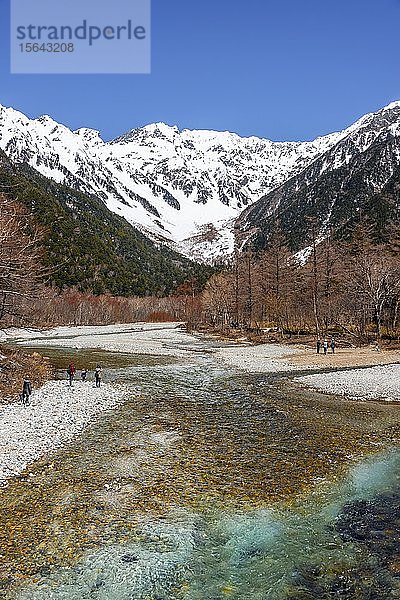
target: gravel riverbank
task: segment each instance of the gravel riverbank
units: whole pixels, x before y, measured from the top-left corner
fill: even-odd
[[[254,346],[243,346],[237,345],[234,347],[220,348],[213,354],[218,358],[231,367],[239,369],[252,373],[286,372],[302,368],[297,366],[292,362],[292,358],[298,354],[304,353],[301,349],[275,344],[261,344]]]
[[[328,371],[349,361],[347,367],[358,361],[379,360],[383,362],[390,360],[389,353],[373,353],[366,350],[358,353],[354,350],[345,357],[339,350],[337,355],[317,356],[311,348],[268,344],[254,346],[242,345],[215,347],[206,344],[203,339],[191,336],[176,323],[150,324],[136,323],[101,327],[61,327],[46,331],[12,330],[0,333],[0,339],[38,347],[51,346],[70,348],[99,348],[110,351],[140,354],[192,358],[196,353],[211,352],[215,360],[225,364],[229,367],[253,373],[291,372],[319,367],[327,369],[325,373],[295,378],[296,382],[333,394],[338,394],[354,398],[395,400],[400,401],[400,364],[395,364],[333,372]],[[76,382],[71,389],[65,381],[51,381],[33,393],[31,405],[26,408],[18,404],[0,407],[0,482],[5,480],[23,471],[28,464],[66,443],[82,431],[101,413],[115,407],[126,399],[125,386],[105,384],[97,390],[91,382]]]
[[[0,333],[0,341],[8,340],[32,347],[36,345],[41,347],[48,346],[59,346],[76,349],[97,348],[112,352],[124,352],[134,354],[183,357],[187,355],[189,350],[193,350],[193,344],[196,340],[182,329],[180,323],[135,323],[100,326],[59,327],[47,330],[39,330],[35,331],[23,329],[15,329]]]
[[[5,406],[0,409],[0,482],[21,473],[27,465],[52,450],[58,448],[69,441],[77,434],[81,432],[101,413],[115,407],[126,399],[125,386],[105,384],[100,388],[96,388],[91,382],[77,382],[71,387],[64,381],[50,381],[32,394],[30,406],[25,407],[20,404],[14,404]]]
[[[327,393],[340,395],[355,399],[383,400],[388,401],[400,401],[400,364],[391,364],[362,369],[354,369],[346,371],[309,375],[294,379],[304,385],[310,386]]]

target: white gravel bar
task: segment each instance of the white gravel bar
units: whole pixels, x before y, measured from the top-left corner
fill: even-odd
[[[107,351],[152,355],[161,355],[182,358],[192,354],[195,349],[200,351],[204,345],[204,339],[195,337],[187,333],[182,327],[183,323],[135,323],[104,326],[97,326],[59,327],[47,330],[11,329],[0,332],[0,341],[8,340],[32,347],[61,346],[65,348],[83,349],[88,348],[100,348]],[[232,346],[213,349],[207,348],[208,352],[212,352],[216,359],[224,362],[227,366],[255,373],[270,372],[278,372],[304,369],[304,367],[290,363],[290,355],[305,353],[302,349],[276,344],[263,344],[255,346],[236,344]]]
[[[400,401],[400,364],[392,364],[390,365],[378,366],[367,368],[303,376],[295,379],[296,381],[319,390],[327,393],[340,395],[355,399],[383,400],[388,401]]]
[[[26,408],[21,404],[12,404],[1,407],[0,412],[0,483],[22,472],[28,464],[38,459],[50,451],[59,448],[85,429],[100,413],[112,409],[126,400],[126,391],[124,386],[118,385],[103,384],[101,388],[96,388],[92,382],[75,382],[71,388],[66,381],[50,381],[38,390],[33,392],[30,403]]]
[[[295,348],[277,344],[263,344],[254,346],[244,346],[238,345],[234,347],[230,347],[218,349],[213,355],[225,362],[228,366],[246,371],[252,373],[286,372],[288,371],[304,369],[303,367],[293,364],[287,358],[289,355],[302,354],[302,350]]]
[[[106,351],[115,352],[123,352],[135,354],[158,355],[178,357],[185,357],[192,349],[196,339],[181,328],[182,323],[140,323],[103,326],[59,327],[47,330],[9,329],[0,334],[0,341],[15,341],[22,345],[37,346],[41,347],[48,346],[61,346],[65,348],[83,349],[88,348],[100,348]]]

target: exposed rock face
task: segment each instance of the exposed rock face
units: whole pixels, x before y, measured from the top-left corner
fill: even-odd
[[[340,227],[355,217],[374,193],[384,190],[397,175],[400,159],[400,102],[394,102],[376,113],[366,115],[346,130],[305,142],[275,142],[255,137],[244,138],[228,132],[178,130],[161,122],[135,129],[112,141],[104,142],[97,131],[85,128],[72,131],[47,116],[32,120],[11,108],[0,107],[0,147],[16,163],[26,163],[47,177],[101,199],[109,209],[121,216],[151,238],[173,246],[183,253],[205,260],[214,260],[232,252],[234,243],[233,221],[238,218],[236,227],[241,243],[249,238],[261,247],[266,242],[273,222],[279,215],[284,230],[293,247],[302,248],[307,241],[306,216],[317,216],[320,235],[330,226]],[[211,241],[209,234],[213,229],[215,233]]]
[[[365,116],[351,129],[347,135],[300,173],[264,196],[241,214],[236,223],[236,230],[242,243],[251,243],[260,248],[265,246],[277,219],[293,250],[300,250],[310,242],[309,219],[313,217],[320,239],[332,228],[344,233],[365,213],[369,213],[372,218],[398,222],[399,218],[400,150],[400,102],[389,105],[377,113]]]

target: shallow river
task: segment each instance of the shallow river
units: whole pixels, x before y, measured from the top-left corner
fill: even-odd
[[[23,599],[174,600],[216,600],[227,598],[246,600],[298,600],[333,598],[381,600],[400,597],[400,453],[398,449],[398,406],[345,401],[301,389],[286,375],[250,375],[234,371],[216,361],[211,352],[216,343],[193,340],[185,358],[132,355],[100,351],[48,348],[42,350],[63,373],[70,359],[90,369],[101,362],[106,382],[124,382],[127,391],[125,403],[110,413],[105,413],[70,445],[42,459],[0,491],[0,577],[2,597]]]

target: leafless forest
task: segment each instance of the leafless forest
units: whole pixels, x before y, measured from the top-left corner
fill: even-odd
[[[396,337],[399,333],[400,283],[400,239],[395,235],[385,244],[374,244],[368,226],[360,225],[355,232],[351,242],[339,242],[331,235],[320,241],[315,240],[300,259],[292,254],[278,234],[270,242],[270,249],[257,256],[249,252],[236,255],[230,270],[214,276],[208,283],[202,297],[203,317],[211,324],[220,328],[274,329],[283,334],[304,333],[323,336],[333,331],[338,331],[363,342],[371,338]]]
[[[292,255],[280,234],[275,234],[269,244],[269,249],[260,254],[248,251],[236,253],[227,267],[213,276],[201,291],[194,280],[178,287],[175,294],[167,297],[124,298],[106,295],[98,296],[72,289],[60,291],[45,284],[46,272],[41,265],[40,232],[31,222],[29,217],[18,204],[0,196],[0,326],[51,326],[57,324],[81,325],[141,321],[185,321],[191,329],[206,328],[226,333],[272,331],[279,335],[309,334],[323,336],[335,331],[342,333],[360,343],[373,339],[396,338],[400,335],[399,313],[400,305],[400,236],[395,231],[385,243],[375,244],[368,226],[360,224],[350,242],[337,241],[332,233],[321,240],[315,238],[301,257]]]

